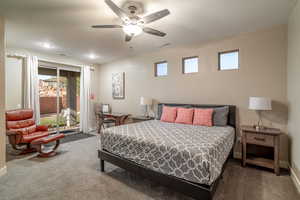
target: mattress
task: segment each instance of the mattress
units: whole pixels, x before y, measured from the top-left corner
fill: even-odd
[[[104,129],[100,137],[100,148],[116,155],[134,162],[152,170],[165,174],[173,176],[196,183],[210,185],[216,180],[221,173],[224,164],[234,144],[235,129],[229,126],[223,127],[210,127],[171,123],[162,122],[157,120],[152,120],[133,124],[130,124]]]

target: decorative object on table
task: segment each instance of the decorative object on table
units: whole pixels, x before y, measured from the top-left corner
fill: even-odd
[[[109,113],[110,112],[110,108],[109,104],[102,104],[102,109],[100,110],[104,113]]]
[[[241,126],[242,140],[242,165],[246,167],[246,164],[250,164],[259,166],[271,169],[273,169],[277,176],[280,174],[279,160],[280,138],[281,132],[279,129],[271,128],[266,128],[257,130],[254,126]],[[268,149],[272,148],[273,153],[268,152],[266,155],[257,155],[263,153],[263,147]],[[249,151],[250,147],[249,145],[255,146],[255,154]]]
[[[152,99],[147,97],[141,97],[140,100],[140,105],[145,106],[145,111],[144,116],[148,118],[149,118],[149,113],[151,109],[152,101]]]
[[[271,99],[266,97],[250,97],[249,100],[249,109],[252,110],[256,110],[258,113],[259,119],[257,124],[255,125],[254,126],[256,130],[264,129],[262,122],[261,113],[263,111],[265,111],[272,110]]]
[[[125,73],[123,72],[119,73],[113,73],[112,76],[112,93],[113,99],[124,99],[125,97],[125,87],[124,89],[125,81]]]

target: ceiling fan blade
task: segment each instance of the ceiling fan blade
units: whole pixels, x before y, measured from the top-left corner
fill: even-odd
[[[142,21],[146,24],[147,24],[160,19],[170,14],[170,11],[168,9],[164,9],[164,10],[159,11],[148,15],[142,18]]]
[[[109,0],[105,0],[106,4],[110,7],[115,14],[120,17],[123,21],[128,20],[129,20],[129,18],[125,11],[118,7],[113,1]]]
[[[93,25],[92,28],[122,28],[122,26],[118,25]]]
[[[163,37],[167,34],[160,31],[150,28],[146,27],[144,27],[143,30],[144,32],[150,34],[158,36]]]
[[[132,39],[133,36],[132,36],[125,34],[125,41],[128,42]]]

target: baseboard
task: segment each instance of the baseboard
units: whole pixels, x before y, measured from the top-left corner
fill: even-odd
[[[299,193],[300,193],[300,181],[297,176],[293,168],[292,167],[290,168],[291,174],[291,178]]]
[[[280,168],[289,169],[289,163],[287,161],[281,160],[279,162]],[[234,158],[238,159],[242,159],[242,155],[241,152],[234,152]]]
[[[6,174],[7,170],[7,167],[5,165],[4,167],[0,169],[0,177]]]

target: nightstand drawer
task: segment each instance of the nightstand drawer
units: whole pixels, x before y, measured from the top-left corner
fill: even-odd
[[[246,138],[246,142],[250,144],[253,144],[260,145],[273,147],[274,145],[274,137],[269,135],[258,134],[252,133],[247,133]]]

